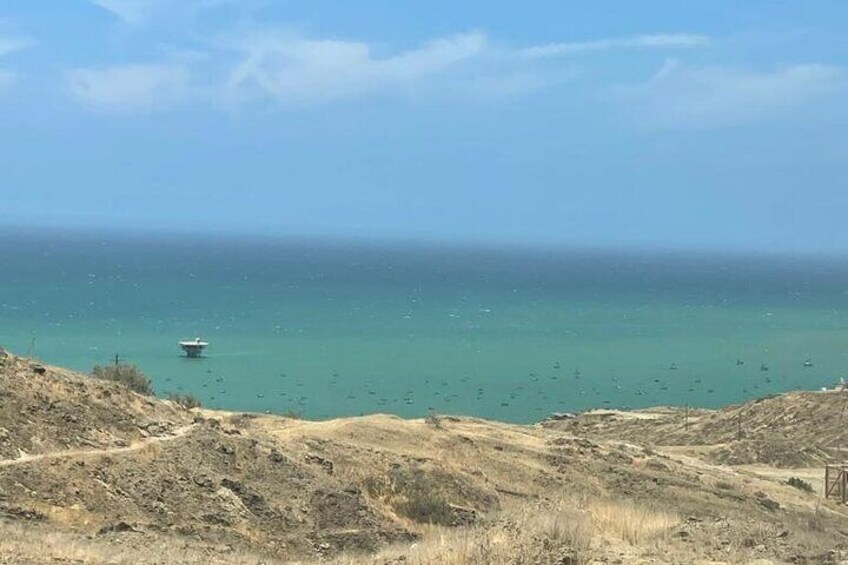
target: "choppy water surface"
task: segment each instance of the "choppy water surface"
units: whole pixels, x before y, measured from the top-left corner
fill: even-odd
[[[84,371],[118,354],[150,375],[158,392],[193,392],[208,406],[228,409],[282,412],[292,409],[314,419],[380,411],[417,417],[431,410],[523,422],[538,420],[551,412],[606,406],[634,407],[661,404],[719,405],[769,393],[831,384],[848,370],[848,264],[842,261],[762,257],[480,249],[415,246],[346,245],[301,241],[261,242],[168,238],[136,240],[113,236],[68,234],[28,235],[0,233],[0,345],[25,355],[33,344],[38,358]],[[198,336],[213,342],[204,360],[182,359],[176,341]]]

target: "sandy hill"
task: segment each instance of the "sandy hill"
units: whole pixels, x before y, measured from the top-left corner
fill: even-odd
[[[317,422],[262,415],[185,410],[169,402],[137,395],[118,385],[8,355],[0,360],[0,563],[336,563],[340,564],[461,563],[838,563],[848,538],[848,510],[833,502],[820,500],[821,469],[802,458],[803,469],[781,469],[767,465],[717,464],[715,454],[700,455],[713,439],[725,446],[735,444],[733,413],[701,411],[691,415],[689,429],[682,429],[676,410],[610,415],[588,414],[564,421],[525,426],[446,416],[411,421],[383,415]],[[825,395],[788,395],[766,401],[782,408],[783,420],[750,414],[743,443],[756,441],[755,430],[773,431],[786,441],[814,429],[811,416],[837,418],[842,405]],[[812,486],[812,492],[785,484],[788,477],[800,477]],[[822,458],[839,443],[836,437],[822,441]]]

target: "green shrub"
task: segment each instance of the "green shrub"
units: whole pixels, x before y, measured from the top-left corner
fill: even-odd
[[[400,514],[416,522],[447,526],[454,525],[456,517],[454,511],[450,505],[439,496],[434,493],[426,493],[418,491],[407,493],[407,499],[397,504],[396,509]]]
[[[455,526],[472,523],[474,519],[474,511],[463,511],[449,503],[443,493],[443,485],[438,477],[429,475],[420,469],[394,468],[386,475],[368,477],[363,482],[363,488],[368,495],[391,505],[398,514],[419,523],[447,526]]]
[[[194,394],[178,394],[170,393],[167,398],[181,407],[187,410],[201,407],[201,402]]]
[[[134,365],[121,363],[113,365],[103,366],[98,365],[94,366],[91,372],[91,376],[98,379],[120,383],[133,391],[144,395],[153,396],[154,392],[151,381]]]
[[[786,482],[786,484],[793,487],[806,492],[811,493],[814,491],[812,485],[808,482],[804,480],[797,477],[790,477]]]

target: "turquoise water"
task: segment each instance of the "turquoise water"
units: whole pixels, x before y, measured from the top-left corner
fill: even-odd
[[[193,392],[207,406],[235,410],[284,412],[292,409],[312,419],[379,412],[419,417],[431,410],[521,422],[535,421],[554,411],[674,404],[715,406],[776,392],[829,385],[848,371],[848,263],[832,260],[697,255],[371,245],[344,245],[304,241],[263,242],[166,238],[137,240],[110,235],[50,234],[3,234],[0,240],[0,345],[25,355],[34,344],[35,355],[47,362],[85,371],[118,355],[150,375],[158,393]],[[203,360],[181,358],[176,341],[198,336],[213,343]]]

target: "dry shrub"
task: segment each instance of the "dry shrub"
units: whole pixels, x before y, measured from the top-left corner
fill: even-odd
[[[594,525],[599,534],[606,534],[620,539],[627,542],[631,545],[636,546],[662,538],[672,528],[680,523],[679,516],[642,504],[637,504],[627,501],[606,500],[602,501],[592,502],[588,507]]]
[[[194,394],[172,394],[174,393],[168,395],[168,399],[183,408],[189,410],[201,407],[201,402]]]
[[[135,365],[119,363],[113,365],[103,366],[97,365],[92,368],[91,375],[95,378],[120,383],[135,392],[149,396],[154,396],[154,391],[151,382]]]

